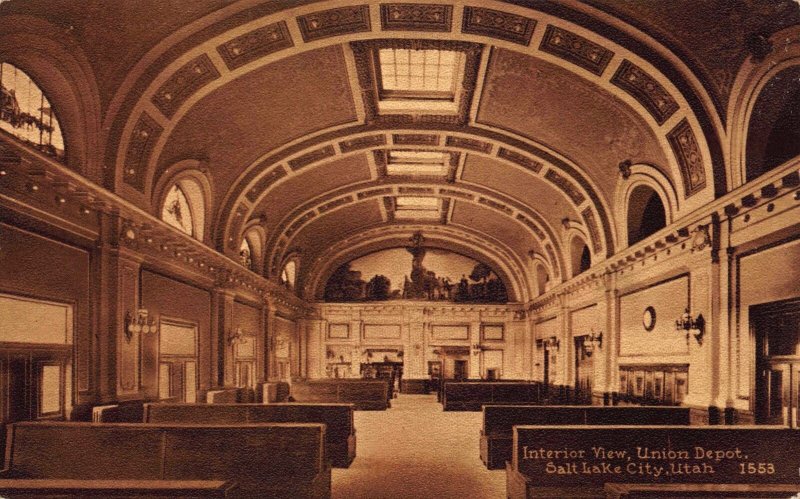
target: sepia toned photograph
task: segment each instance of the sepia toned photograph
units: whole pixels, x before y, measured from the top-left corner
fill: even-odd
[[[800,0],[93,0],[0,0],[0,449],[0,499],[66,498],[574,499],[800,498]]]

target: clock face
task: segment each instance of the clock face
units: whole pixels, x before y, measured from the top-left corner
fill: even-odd
[[[656,314],[655,310],[652,306],[648,306],[644,311],[643,316],[643,325],[646,331],[651,331],[655,327],[656,321]]]

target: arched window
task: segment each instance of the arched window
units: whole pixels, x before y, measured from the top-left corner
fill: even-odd
[[[174,184],[168,191],[163,204],[161,216],[162,220],[191,236],[195,236],[192,208],[186,194],[179,184]]]
[[[247,268],[251,270],[253,269],[253,250],[251,245],[247,237],[244,237],[241,242],[239,254],[241,264]]]
[[[587,270],[591,267],[591,254],[589,249],[581,237],[574,236],[570,243],[570,253],[572,268],[572,276],[574,277]]]
[[[800,66],[793,66],[778,73],[766,84],[757,99],[751,115],[747,134],[746,165],[746,180],[750,181],[795,157],[800,155]]]
[[[62,161],[64,157],[64,141],[59,123],[49,101],[36,83],[25,73],[13,65],[3,62],[0,66],[0,128],[21,140],[32,145],[43,152]]]
[[[632,190],[628,200],[627,213],[628,246],[644,239],[666,226],[666,213],[663,202],[660,197],[651,187],[644,185],[638,185]]]
[[[293,259],[287,262],[282,270],[280,279],[282,283],[291,289],[293,289],[295,285],[296,279],[297,265],[296,261]]]

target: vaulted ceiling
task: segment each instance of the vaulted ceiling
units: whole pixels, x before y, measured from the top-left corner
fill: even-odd
[[[138,0],[134,1],[11,0],[0,4],[0,14],[30,27],[42,22],[57,26],[70,51],[88,61],[100,126],[98,182],[155,213],[159,208],[157,186],[181,171],[187,160],[207,177],[210,187],[207,244],[235,256],[245,228],[257,223],[265,233],[263,271],[273,277],[290,255],[300,258],[300,291],[308,298],[318,297],[325,278],[340,263],[375,250],[405,245],[412,233],[421,230],[431,246],[446,248],[492,263],[503,277],[514,299],[524,301],[535,293],[533,261],[544,262],[554,280],[569,278],[569,240],[578,233],[598,262],[626,245],[620,202],[620,163],[640,166],[674,193],[671,220],[715,198],[729,188],[724,149],[727,103],[737,69],[749,56],[755,39],[800,21],[797,4],[790,1],[572,1],[532,2],[495,0],[397,3],[373,1]],[[456,82],[456,112],[381,111],[380,85],[371,53],[383,47],[463,51],[466,63]],[[420,175],[389,173],[392,151],[443,151],[442,174]],[[397,204],[405,198],[437,198],[436,217],[404,218]]]

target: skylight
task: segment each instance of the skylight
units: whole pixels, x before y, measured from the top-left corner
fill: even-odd
[[[446,112],[456,112],[456,83],[463,76],[464,64],[464,53],[455,51],[434,49],[381,48],[377,54],[380,68],[380,88],[379,106],[382,111],[412,110]]]
[[[445,166],[448,153],[430,151],[417,151],[395,150],[388,153],[387,175],[443,175],[447,172]]]
[[[441,211],[440,206],[440,199],[433,197],[403,196],[396,197],[396,204],[395,217],[399,219],[439,219]]]

